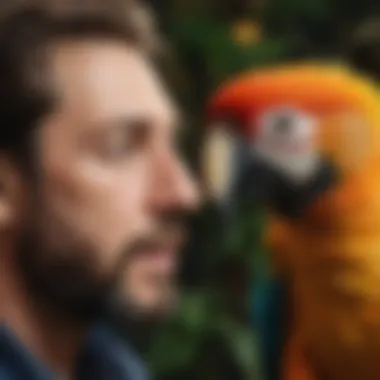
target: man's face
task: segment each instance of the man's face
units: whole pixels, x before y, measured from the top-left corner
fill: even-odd
[[[175,294],[174,282],[178,264],[178,251],[183,241],[183,216],[197,206],[197,191],[176,151],[175,137],[178,132],[174,108],[153,69],[140,53],[120,43],[101,40],[65,43],[51,51],[54,83],[59,95],[59,106],[41,125],[36,136],[40,176],[36,179],[35,194],[19,252],[25,273],[37,291],[75,312],[92,315],[105,305],[112,306],[112,312],[156,313],[165,310],[172,304]]]

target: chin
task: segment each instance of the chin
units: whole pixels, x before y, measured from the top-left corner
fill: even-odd
[[[157,287],[154,289],[146,289],[134,293],[130,292],[126,295],[115,300],[111,306],[109,315],[111,316],[111,320],[120,326],[125,326],[139,324],[147,324],[163,322],[170,318],[178,308],[179,302],[179,293],[175,287],[161,289]]]
[[[166,289],[158,293],[156,289],[154,293],[151,297],[143,298],[136,297],[134,302],[131,304],[135,306],[131,311],[137,318],[148,319],[165,319],[171,316],[177,309],[179,301],[179,295],[177,290],[173,288],[174,289]]]

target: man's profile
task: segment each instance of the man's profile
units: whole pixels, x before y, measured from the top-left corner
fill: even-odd
[[[140,27],[139,18],[131,1],[52,1],[31,5],[23,2],[0,20],[0,290],[0,379],[48,379],[58,377],[66,379],[125,379],[102,356],[112,354],[112,347],[100,348],[100,354],[92,358],[84,351],[82,363],[78,364],[78,356],[89,329],[101,317],[109,314],[121,319],[132,314],[138,317],[167,313],[176,299],[175,282],[179,249],[183,242],[184,215],[196,209],[198,201],[197,190],[175,148],[176,110],[154,67],[150,54],[149,37],[153,38],[153,32]],[[93,338],[101,341],[108,332]]]

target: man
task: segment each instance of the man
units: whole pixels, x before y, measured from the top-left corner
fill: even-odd
[[[134,5],[113,1],[58,1],[33,6],[22,3],[2,17],[0,29],[0,258],[0,379],[105,379],[109,380],[144,379],[144,371],[131,353],[104,327],[97,328],[87,341],[89,331],[96,321],[109,316],[122,320],[160,315],[170,310],[176,298],[175,283],[178,250],[183,242],[183,217],[198,206],[197,190],[176,151],[175,136],[178,132],[175,108],[154,69],[148,44],[153,32],[140,27],[140,15]]]

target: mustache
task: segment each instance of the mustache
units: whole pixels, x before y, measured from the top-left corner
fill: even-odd
[[[142,252],[152,250],[159,248],[166,247],[177,249],[182,247],[186,243],[188,236],[188,228],[191,215],[183,211],[178,210],[174,210],[160,215],[159,219],[156,223],[156,227],[150,231],[136,238],[132,243],[130,242],[125,250],[125,258],[126,260]]]

